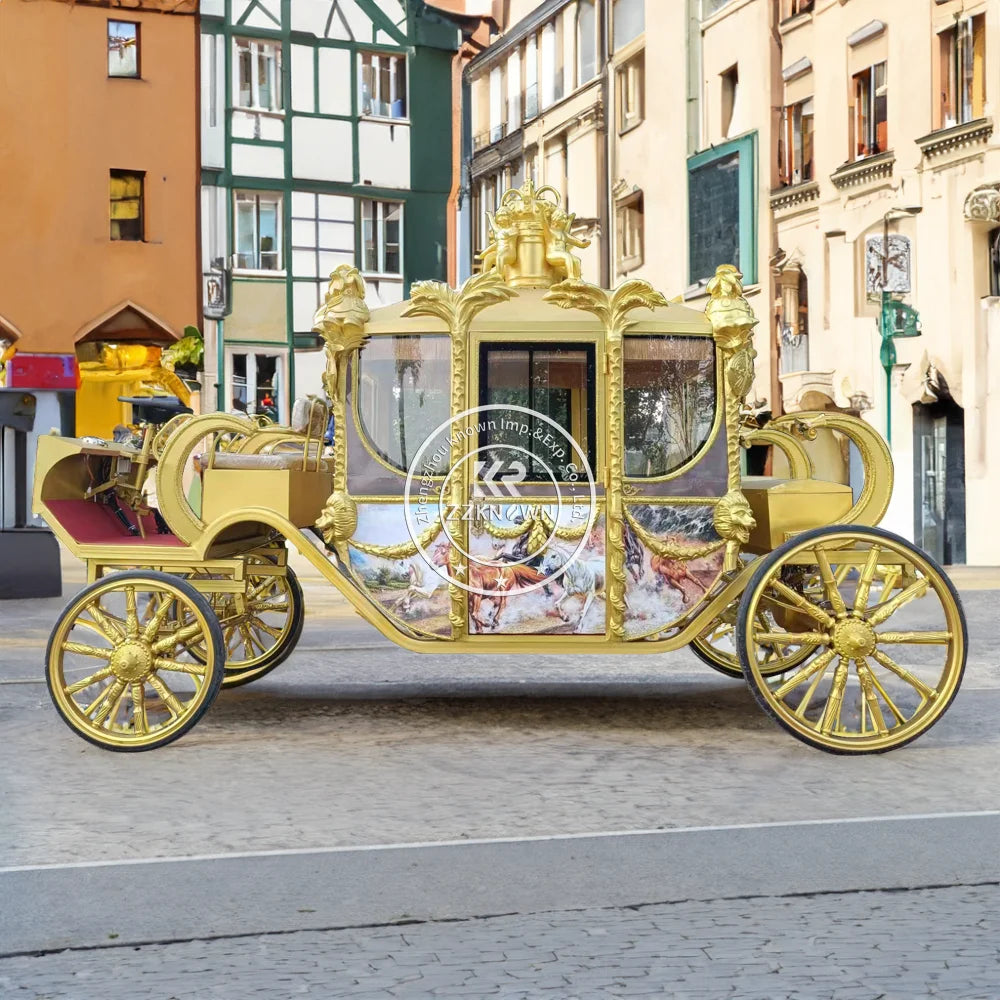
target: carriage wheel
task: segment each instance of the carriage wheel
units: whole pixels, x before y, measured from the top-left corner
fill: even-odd
[[[207,600],[184,580],[161,572],[135,570],[108,576],[85,588],[60,615],[50,638],[46,655],[48,688],[55,706],[66,723],[83,738],[106,749],[121,751],[149,750],[170,743],[191,729],[212,703],[222,684],[224,659],[222,632]],[[198,641],[206,654],[202,660],[193,656],[187,646]]]
[[[733,601],[701,634],[689,643],[689,648],[701,661],[724,675],[736,679],[744,679],[741,661],[736,647],[735,626],[740,601]],[[799,647],[770,647],[769,662],[762,666],[762,672],[768,676],[792,669],[811,655],[815,647],[809,644]],[[760,611],[760,622],[765,625],[768,612]],[[743,555],[743,559],[746,563],[751,557]]]
[[[248,568],[247,581],[246,610],[242,615],[236,609],[235,594],[212,594],[212,602],[222,626],[226,655],[223,688],[237,687],[261,678],[285,661],[294,649],[301,635],[304,622],[304,600],[302,588],[293,570],[286,566],[285,575],[255,576]]]
[[[911,741],[935,723],[953,700],[961,681],[967,653],[967,629],[958,594],[936,561],[900,537],[877,527],[825,527],[802,533],[762,559],[741,599],[736,629],[737,644],[747,681],[757,700],[782,726],[803,742],[832,753],[881,753]],[[770,677],[766,671],[770,647],[815,644],[816,655],[792,672]],[[822,594],[795,586],[797,581],[816,574],[822,582]],[[765,628],[758,617],[761,610],[770,610],[771,623]],[[844,565],[856,572],[843,574]]]

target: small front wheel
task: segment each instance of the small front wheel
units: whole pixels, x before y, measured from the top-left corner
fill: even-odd
[[[878,753],[909,743],[936,723],[956,695],[964,670],[967,652],[967,627],[958,594],[938,563],[901,537],[875,527],[833,526],[803,532],[761,560],[741,598],[735,636],[744,674],[757,701],[791,734],[809,745],[833,753]],[[814,654],[793,670],[776,675],[769,673],[773,648],[808,647]]]
[[[46,674],[49,693],[61,717],[79,736],[98,746],[115,751],[143,751],[166,745],[190,730],[210,706],[221,687],[225,657],[221,630],[209,602],[183,579],[161,572],[138,570],[110,575],[88,586],[70,602],[57,621],[46,651]],[[193,656],[188,647],[195,643],[202,651],[202,657]]]

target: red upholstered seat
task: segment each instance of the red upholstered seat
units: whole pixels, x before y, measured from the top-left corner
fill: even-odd
[[[141,534],[132,535],[116,516],[112,509],[104,504],[83,499],[46,500],[48,508],[59,523],[78,543],[87,544],[184,546],[184,542],[173,534],[159,534],[154,517],[150,514],[143,517],[142,526],[146,533],[145,539]],[[131,523],[135,523],[135,517],[129,509],[123,507],[124,514]]]

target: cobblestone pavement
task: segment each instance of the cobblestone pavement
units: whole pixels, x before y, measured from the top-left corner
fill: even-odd
[[[458,921],[304,932],[60,953],[0,960],[0,995],[30,1000],[239,1000],[307,996],[361,1000],[404,1000],[428,997],[492,997],[516,1000],[659,996],[682,1000],[914,1000],[919,997],[994,1000],[1000,995],[1000,886],[987,886],[692,902],[631,908],[536,913]]]

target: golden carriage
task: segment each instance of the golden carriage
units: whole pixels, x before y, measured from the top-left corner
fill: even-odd
[[[409,301],[369,311],[358,270],[338,267],[315,321],[327,349],[326,396],[297,401],[290,427],[232,414],[180,415],[159,426],[140,426],[120,441],[47,437],[39,443],[34,507],[88,569],[89,584],[60,614],[47,649],[48,686],[60,715],[78,735],[110,750],[144,750],[171,742],[192,727],[222,688],[260,678],[290,655],[302,629],[304,597],[286,556],[294,547],[381,633],[408,650],[469,653],[656,653],[689,645],[709,666],[745,680],[764,709],[803,742],[836,753],[880,752],[906,743],[936,722],[956,695],[966,659],[966,626],[957,594],[939,566],[910,543],[876,527],[891,498],[892,462],[884,442],[868,424],[842,413],[798,413],[757,429],[744,424],[741,409],[753,378],[752,315],[734,266],[718,268],[704,313],[670,302],[643,280],[628,280],[611,292],[581,280],[570,224],[556,197],[529,184],[505,196],[481,270],[457,290],[432,281],[415,284]],[[809,440],[830,433],[861,455],[865,476],[861,490],[813,478]],[[756,442],[777,448],[790,472],[783,478],[743,476],[740,450]],[[336,432],[329,454],[322,444],[330,413]]]

